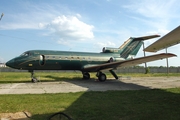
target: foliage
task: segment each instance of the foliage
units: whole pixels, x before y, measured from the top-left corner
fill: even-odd
[[[145,74],[146,74],[150,73],[150,69],[148,68],[149,67],[145,68]]]

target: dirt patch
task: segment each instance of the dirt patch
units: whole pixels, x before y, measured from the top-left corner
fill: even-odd
[[[32,116],[30,112],[24,111],[26,112],[22,112],[10,113],[0,113],[0,120],[30,120],[31,115]]]

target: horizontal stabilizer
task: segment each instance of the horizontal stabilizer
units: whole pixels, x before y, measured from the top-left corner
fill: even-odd
[[[180,43],[180,26],[178,27],[167,34],[152,44],[146,48],[145,47],[144,51],[151,52],[156,52],[158,51],[169,47]]]
[[[141,40],[146,40],[158,37],[160,37],[160,35],[149,35],[151,36],[146,36],[134,38],[133,39],[134,41],[138,40],[136,41],[140,40],[143,41]]]

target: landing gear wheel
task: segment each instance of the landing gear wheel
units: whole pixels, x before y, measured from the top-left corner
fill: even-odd
[[[109,63],[113,62],[115,60],[111,57],[109,60]]]
[[[106,75],[104,73],[100,73],[98,77],[99,81],[102,82],[106,81]]]
[[[35,83],[39,81],[35,78],[31,78],[33,79],[31,80],[34,84]]]
[[[90,79],[90,74],[88,72],[84,72],[83,75],[83,79]]]

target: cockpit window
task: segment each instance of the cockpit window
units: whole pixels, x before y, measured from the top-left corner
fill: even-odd
[[[20,55],[21,56],[29,56],[30,54],[30,52],[26,52]]]

